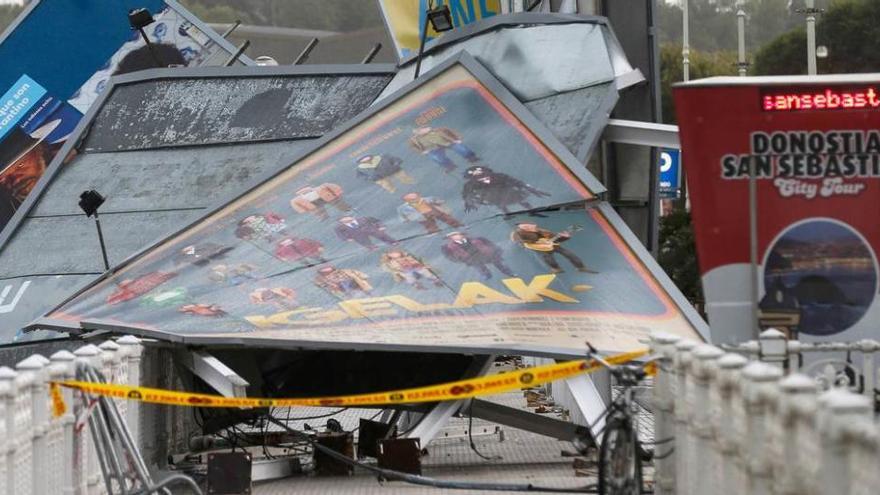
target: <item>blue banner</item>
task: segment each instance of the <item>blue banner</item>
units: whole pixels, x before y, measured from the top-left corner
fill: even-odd
[[[659,193],[661,198],[666,199],[678,199],[680,190],[680,151],[675,149],[661,149],[659,153],[659,171],[660,175],[659,182]]]
[[[0,99],[0,140],[23,118],[28,114],[29,110],[37,104],[46,93],[46,89],[37,83],[27,75],[22,75],[16,82]]]

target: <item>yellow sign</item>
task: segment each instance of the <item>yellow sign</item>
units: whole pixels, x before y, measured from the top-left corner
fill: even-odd
[[[428,0],[379,0],[382,13],[398,54],[401,59],[418,53],[422,31],[425,25],[426,17],[425,11],[429,10]],[[500,14],[501,10],[500,0],[434,0],[433,8],[444,4],[449,7],[453,25],[456,28],[487,18]],[[426,42],[438,37],[429,22]]]
[[[59,385],[79,390],[90,395],[97,395],[157,404],[196,407],[221,407],[238,408],[303,406],[324,407],[359,407],[458,400],[507,392],[513,390],[536,386],[549,382],[568,378],[583,373],[589,373],[599,369],[600,365],[593,361],[578,360],[562,363],[533,367],[487,376],[415,388],[346,396],[307,398],[245,398],[183,392],[133,386],[77,381],[52,383],[53,405],[59,400],[63,409],[63,401],[56,391]],[[612,364],[621,364],[647,355],[647,349],[610,356],[607,361]],[[63,415],[63,410],[56,407],[53,412],[60,411]]]

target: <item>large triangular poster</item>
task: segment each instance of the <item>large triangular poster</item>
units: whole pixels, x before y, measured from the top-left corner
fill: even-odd
[[[697,338],[702,322],[615,214],[598,196],[604,189],[480,64],[464,54],[440,67],[327,138],[283,172],[131,260],[48,315],[76,326],[97,322],[125,331],[197,343],[232,343],[340,348],[515,352],[551,355],[581,355],[585,340],[606,351],[636,348],[652,329]]]

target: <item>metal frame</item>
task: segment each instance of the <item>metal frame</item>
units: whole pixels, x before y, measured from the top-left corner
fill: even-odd
[[[175,352],[175,359],[195,375],[204,381],[224,397],[246,397],[249,383],[221,361],[212,355],[202,350],[193,350],[188,352],[182,350]]]
[[[477,399],[471,399],[471,412],[475,418],[479,418],[511,427],[528,431],[564,441],[577,442],[586,436],[596,439],[588,427],[522,410],[488,401]]]
[[[540,140],[593,194],[599,195],[606,190],[583,166],[581,162],[486,69],[465,51],[456,54],[426,73],[425,77],[411,82],[340,127],[324,136],[290,161],[295,164],[395,102],[454,65],[460,65],[482,84]],[[707,326],[670,280],[610,206],[599,204],[598,208],[653,276],[655,280],[672,298],[694,329],[706,339],[709,334]],[[259,346],[297,348],[338,348],[342,346],[352,349],[375,350],[423,350],[424,346],[405,345],[340,343],[305,341],[281,341],[273,339],[230,338],[224,336],[222,344],[234,342],[238,346]],[[61,307],[152,250],[169,241],[217,213],[226,206],[249,194],[250,190],[211,208],[200,218],[166,237],[143,248],[72,295],[52,309],[50,313]],[[178,335],[102,321],[83,320],[80,328],[70,324],[70,331],[78,332],[84,328],[108,330],[129,333],[194,345],[216,345],[221,343],[217,337],[195,335],[191,336]],[[461,353],[510,352],[559,358],[582,357],[582,350],[538,346],[501,345],[475,347],[453,346],[431,347],[432,351]],[[253,188],[258,188],[282,172],[276,171],[265,176]],[[39,319],[25,329],[37,329]]]
[[[225,50],[231,55],[237,52],[238,48],[231,43],[214,30],[206,23],[193,14],[176,0],[162,0],[167,6],[176,12],[204,33],[215,43]],[[247,66],[254,66],[257,64],[250,58],[242,53],[237,58],[238,61]]]
[[[677,149],[681,149],[678,126],[651,122],[616,119],[609,119],[601,138],[607,141],[628,144]]]
[[[118,87],[130,84],[159,80],[168,80],[202,78],[218,78],[300,76],[367,75],[395,74],[397,68],[391,64],[335,64],[331,65],[287,66],[264,67],[258,66],[163,68],[151,69],[111,77],[107,86],[79,122],[70,136],[48,166],[33,189],[0,233],[0,253],[62,168],[64,159],[73,151],[78,149],[89,133],[91,124]]]

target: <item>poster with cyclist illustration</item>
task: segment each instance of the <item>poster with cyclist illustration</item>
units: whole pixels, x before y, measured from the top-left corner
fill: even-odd
[[[569,166],[567,152],[546,133],[537,134],[512,97],[499,98],[500,86],[489,86],[472,72],[482,69],[469,57],[440,70],[426,82],[411,88],[325,141],[284,171],[153,248],[48,315],[55,320],[101,320],[152,334],[247,342],[292,341],[324,345],[397,348],[442,347],[461,349],[528,349],[580,354],[587,338],[604,351],[634,349],[654,329],[697,338],[697,330],[678,293],[629,234],[612,209],[597,199],[603,188],[583,167]]]

